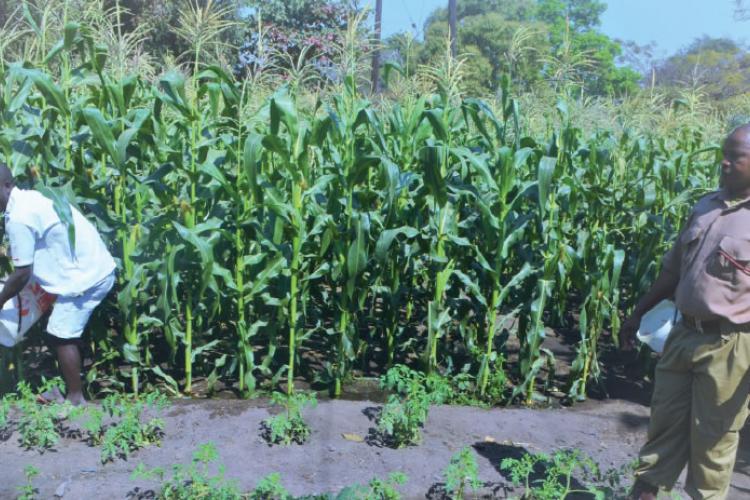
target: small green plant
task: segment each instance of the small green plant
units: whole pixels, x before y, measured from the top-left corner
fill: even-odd
[[[601,476],[597,465],[591,458],[584,456],[580,450],[558,450],[551,456],[543,453],[535,454],[525,454],[521,459],[509,458],[502,459],[501,468],[509,473],[514,486],[524,485],[523,498],[539,500],[549,500],[566,499],[569,495],[586,493],[591,495],[598,500],[604,500],[607,492],[596,485]],[[538,471],[543,471],[538,478],[532,479],[533,474]],[[576,472],[580,472],[581,478],[573,478]],[[580,487],[575,485],[579,481],[583,481]]]
[[[281,483],[281,478],[279,473],[273,473],[260,480],[255,488],[249,495],[250,500],[287,500],[292,498],[291,496]]]
[[[405,484],[408,478],[405,474],[398,472],[394,472],[389,475],[388,479],[384,480],[377,478],[373,478],[364,489],[361,496],[355,497],[359,500],[399,500],[401,496],[397,489],[398,486]]]
[[[10,412],[14,404],[15,400],[15,394],[8,394],[3,397],[0,401],[0,434],[4,433],[10,425]]]
[[[423,393],[419,392],[403,399],[395,395],[391,395],[380,413],[377,424],[377,430],[383,438],[384,442],[397,448],[418,444],[421,440],[421,431],[428,416],[430,404],[429,398]]]
[[[432,378],[402,365],[396,365],[387,372],[381,379],[380,384],[383,389],[396,392],[390,395],[378,418],[376,430],[381,437],[384,443],[397,448],[417,444],[421,441],[421,430],[425,423],[428,416],[430,405],[434,403],[442,403],[450,392],[450,387],[446,385],[438,378]]]
[[[465,498],[464,494],[467,488],[475,493],[483,484],[478,477],[478,466],[474,455],[469,447],[465,447],[451,458],[449,465],[445,469],[443,473],[446,492],[451,499],[460,500]]]
[[[290,395],[277,392],[272,395],[273,404],[284,407],[284,412],[267,419],[263,421],[264,437],[271,444],[278,444],[289,445],[293,443],[302,444],[308,439],[311,431],[309,427],[302,417],[302,409],[307,406],[315,407],[318,403],[314,393],[294,393]]]
[[[32,481],[40,472],[36,467],[29,465],[24,468],[24,475],[26,479],[26,483],[24,485],[17,487],[19,493],[18,500],[33,500],[38,492],[38,489],[33,486]]]
[[[58,424],[70,410],[70,403],[66,402],[62,404],[52,403],[41,405],[37,402],[37,396],[26,382],[20,382],[17,387],[17,395],[15,403],[18,410],[18,417],[17,428],[19,432],[21,445],[28,449],[36,449],[42,452],[55,446],[59,440]],[[61,382],[58,378],[44,383],[40,392],[50,391],[53,387],[59,387]]]
[[[218,466],[218,474],[210,475],[209,466],[218,459],[218,451],[213,443],[200,444],[198,449],[194,452],[192,461],[190,465],[177,464],[172,466],[172,475],[165,481],[166,471],[162,468],[147,469],[141,462],[131,476],[135,479],[140,478],[152,479],[157,477],[162,483],[156,498],[163,500],[237,500],[244,498],[235,482],[224,479],[225,470],[223,465]]]
[[[453,404],[486,407],[490,405],[505,402],[507,398],[507,377],[500,362],[497,367],[488,377],[484,395],[480,394],[476,376],[470,373],[464,372],[449,376],[444,376],[437,373],[425,374],[413,370],[403,365],[396,365],[380,378],[381,388],[403,396],[413,394],[418,391],[425,392],[432,404]]]
[[[130,395],[122,395],[114,394],[107,397],[102,403],[101,408],[88,405],[82,413],[71,414],[71,418],[88,417],[83,426],[88,434],[90,443],[101,448],[100,458],[102,463],[112,461],[119,457],[127,459],[131,452],[149,445],[159,443],[163,433],[164,421],[158,417],[143,422],[143,412],[148,408],[163,409],[166,404],[166,397],[159,393],[150,393],[145,396],[137,397]],[[108,424],[104,424],[107,418],[112,421]]]

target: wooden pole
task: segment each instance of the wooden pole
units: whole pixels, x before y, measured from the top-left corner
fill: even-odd
[[[372,90],[374,94],[380,92],[380,76],[381,34],[382,10],[382,0],[376,0],[375,17],[375,41],[374,39],[375,46],[372,59],[372,72],[371,76],[372,82]]]
[[[448,6],[449,20],[450,44],[452,57],[457,57],[457,0],[449,0]]]

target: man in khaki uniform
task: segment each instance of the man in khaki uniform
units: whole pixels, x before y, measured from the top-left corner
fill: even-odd
[[[635,334],[643,314],[664,299],[673,298],[684,317],[671,332],[656,370],[647,443],[642,447],[631,498],[644,500],[656,498],[659,488],[670,490],[687,463],[686,491],[695,499],[721,499],[727,497],[739,441],[739,431],[747,418],[750,379],[750,123],[733,130],[724,143],[720,190],[706,196],[699,201],[673,247],[664,258],[662,271],[649,292],[641,299],[632,315],[622,326],[621,335],[622,348],[633,349]]]

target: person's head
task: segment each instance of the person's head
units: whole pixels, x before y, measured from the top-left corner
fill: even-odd
[[[9,198],[12,190],[15,185],[14,179],[11,171],[5,163],[0,163],[0,211],[5,212]]]
[[[721,186],[732,196],[736,198],[742,198],[750,196],[750,123],[740,126],[733,130],[728,136],[725,141],[722,149],[723,155],[723,159],[721,163]]]

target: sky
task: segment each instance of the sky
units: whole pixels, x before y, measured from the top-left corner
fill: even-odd
[[[656,41],[657,49],[654,55],[664,57],[677,51],[704,34],[715,37],[729,37],[746,43],[750,34],[750,21],[741,22],[734,19],[734,0],[604,0],[609,7],[602,17],[602,31],[610,37],[633,41],[641,45]],[[382,28],[384,37],[403,31],[412,31],[421,36],[422,28],[427,17],[433,10],[439,7],[447,6],[447,0],[383,0],[383,15]]]

